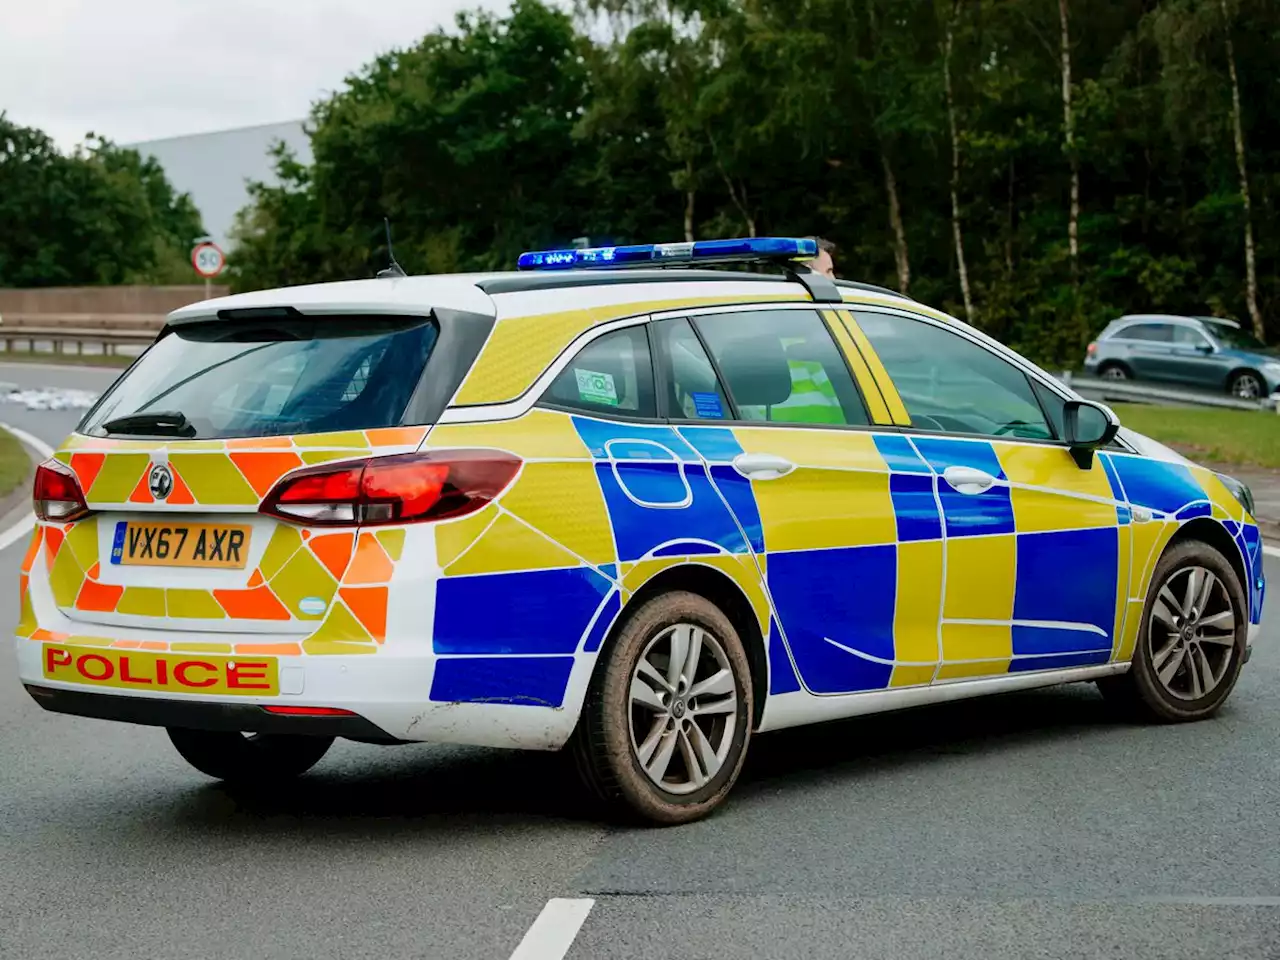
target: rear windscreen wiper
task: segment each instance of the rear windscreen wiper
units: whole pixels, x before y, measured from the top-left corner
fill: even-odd
[[[186,438],[195,437],[196,429],[189,422],[183,413],[176,411],[156,411],[127,415],[108,421],[101,426],[107,433],[123,435],[169,435]]]

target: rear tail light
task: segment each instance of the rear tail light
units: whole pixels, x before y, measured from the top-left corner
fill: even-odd
[[[1096,342],[1090,342],[1086,349],[1087,355],[1091,357],[1095,355],[1097,350],[1097,346]]]
[[[36,470],[33,493],[33,509],[38,518],[45,521],[68,522],[79,519],[90,512],[77,477],[71,469],[58,461],[50,459],[39,465]]]
[[[520,468],[522,460],[504,452],[492,450],[457,450],[365,459],[304,469],[284,477],[263,501],[260,511],[282,519],[316,525],[376,525],[439,520],[461,516],[482,508],[508,486]]]

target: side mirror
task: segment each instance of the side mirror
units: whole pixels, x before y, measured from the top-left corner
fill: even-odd
[[[1084,400],[1068,400],[1064,408],[1064,438],[1069,445],[1071,454],[1082,470],[1090,468],[1093,461],[1093,450],[1112,442],[1120,427],[1120,422],[1112,410],[1104,405]]]
[[[1205,355],[1210,355],[1216,352],[1216,348],[1214,345],[1207,343],[1202,343],[1196,346],[1197,351]]]

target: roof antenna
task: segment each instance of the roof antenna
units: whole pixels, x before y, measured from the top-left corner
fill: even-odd
[[[376,275],[377,279],[403,277],[408,276],[396,260],[394,254],[391,237],[391,232],[388,218],[384,216],[384,224],[386,236],[390,266],[379,271]]]

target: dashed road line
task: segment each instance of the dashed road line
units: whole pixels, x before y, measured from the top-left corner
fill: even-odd
[[[548,901],[511,956],[509,960],[561,960],[567,953],[594,904],[594,899],[585,898],[581,899],[554,898]]]

